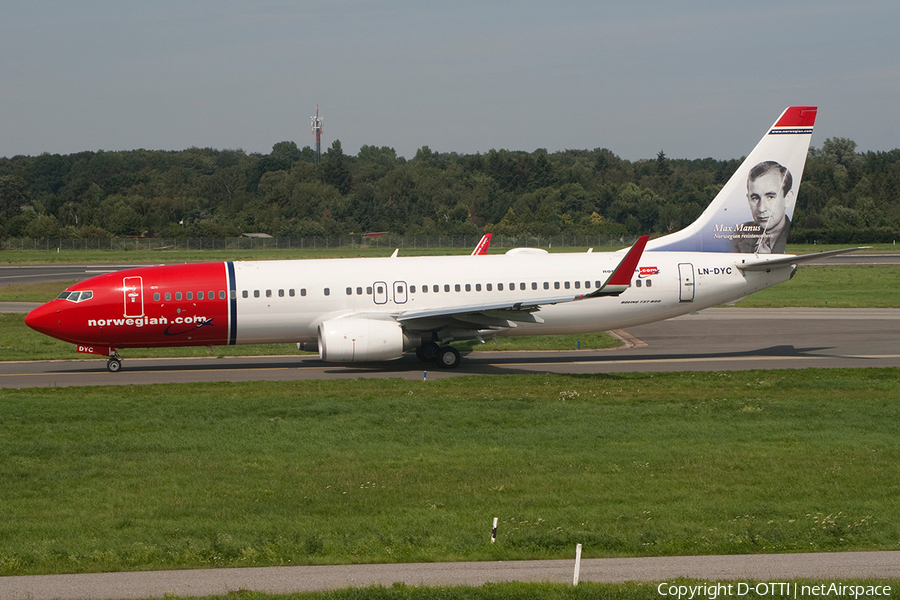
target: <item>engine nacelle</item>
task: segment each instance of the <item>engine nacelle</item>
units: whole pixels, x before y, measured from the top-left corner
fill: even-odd
[[[393,321],[358,318],[329,319],[318,326],[319,341],[319,354],[322,361],[337,362],[382,361],[401,358],[405,346],[409,345],[399,323]]]

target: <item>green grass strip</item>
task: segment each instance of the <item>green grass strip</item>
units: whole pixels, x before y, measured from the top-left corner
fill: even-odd
[[[274,565],[570,558],[576,543],[583,543],[585,557],[896,549],[900,538],[900,369],[810,370],[667,374],[482,376],[427,381],[380,380],[234,383],[51,389],[0,390],[0,506],[0,574]],[[494,516],[501,518],[497,543],[488,541]]]

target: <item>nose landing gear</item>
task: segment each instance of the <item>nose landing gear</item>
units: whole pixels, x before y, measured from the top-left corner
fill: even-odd
[[[113,353],[108,360],[106,367],[107,367],[108,371],[115,373],[120,371],[122,367],[122,362],[120,357],[115,353]]]

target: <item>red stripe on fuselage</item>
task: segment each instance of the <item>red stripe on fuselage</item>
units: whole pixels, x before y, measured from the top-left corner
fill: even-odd
[[[229,320],[228,282],[225,263],[200,263],[192,264],[138,268],[106,274],[91,278],[69,287],[68,291],[92,291],[91,299],[74,303],[67,299],[56,299],[32,311],[26,318],[26,324],[40,332],[71,343],[109,346],[114,348],[219,345],[228,344]]]

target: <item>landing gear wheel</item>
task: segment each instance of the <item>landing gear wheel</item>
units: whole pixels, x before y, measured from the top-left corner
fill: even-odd
[[[450,369],[458,367],[461,360],[459,352],[454,348],[450,346],[446,346],[441,348],[440,348],[437,360],[437,365],[441,368]]]
[[[122,367],[122,361],[117,357],[112,357],[108,360],[107,367],[109,371],[114,373],[120,371]]]
[[[426,342],[416,349],[416,355],[419,360],[425,362],[434,362],[438,357],[440,349],[436,343],[432,342]]]

